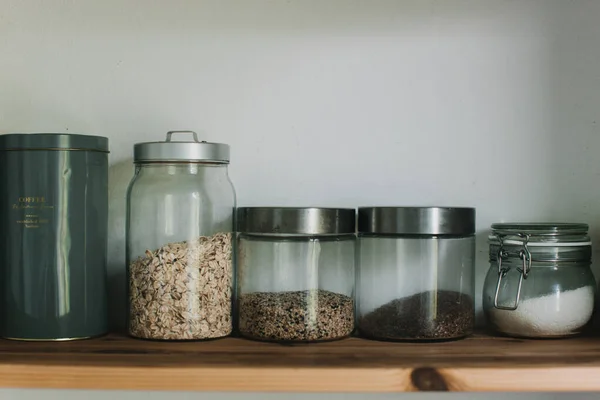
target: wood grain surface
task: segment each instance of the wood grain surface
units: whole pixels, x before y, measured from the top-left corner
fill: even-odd
[[[136,340],[122,336],[112,335],[98,339],[73,342],[24,342],[0,341],[0,387],[173,390],[232,391],[358,392],[445,391],[600,391],[600,338],[588,338],[560,340],[526,340],[477,336],[460,341],[440,343],[396,343],[369,341],[356,338],[320,344],[285,345],[256,342],[233,338],[203,342],[161,342]]]

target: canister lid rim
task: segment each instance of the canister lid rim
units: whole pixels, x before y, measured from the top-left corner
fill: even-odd
[[[107,137],[91,135],[64,133],[9,133],[0,136],[0,151],[10,151],[46,150],[48,151],[67,150],[109,152],[109,140]]]

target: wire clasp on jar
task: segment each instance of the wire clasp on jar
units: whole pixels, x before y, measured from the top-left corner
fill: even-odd
[[[520,274],[516,297],[514,306],[500,306],[498,303],[500,288],[502,280],[510,270],[512,268],[508,266],[503,266],[503,258],[509,256],[509,252],[504,249],[503,236],[497,234],[497,238],[500,244],[497,256],[498,270],[498,278],[494,300],[494,306],[496,309],[513,311],[517,309],[519,304],[523,281],[527,278],[532,266],[532,257],[528,245],[530,234],[519,234],[517,235],[523,239],[522,248],[518,253],[518,257],[522,260],[522,267],[516,269]]]

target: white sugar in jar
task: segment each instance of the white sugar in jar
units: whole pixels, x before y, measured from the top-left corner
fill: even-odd
[[[572,336],[581,332],[591,319],[593,312],[596,286],[594,277],[590,267],[592,250],[587,224],[522,224],[493,224],[490,239],[490,268],[486,277],[483,293],[483,306],[489,326],[495,331],[509,336],[539,338],[556,338]]]

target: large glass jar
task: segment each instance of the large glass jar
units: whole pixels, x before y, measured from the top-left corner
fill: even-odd
[[[229,146],[224,144],[199,142],[194,132],[192,142],[171,141],[172,134],[182,132],[168,132],[166,141],[136,144],[134,150],[135,175],[130,184],[127,196],[127,248],[129,307],[128,324],[129,334],[138,338],[172,340],[209,339],[228,336],[232,330],[233,252],[232,237],[236,199],[233,186],[228,176]]]
[[[443,340],[460,338],[472,334],[474,314],[475,208],[411,207],[370,207],[359,209],[359,252],[357,272],[357,327],[361,335],[368,338],[386,340]]]
[[[592,317],[596,287],[594,277],[590,267],[592,249],[587,224],[547,224],[515,223],[513,224],[493,224],[490,239],[490,268],[486,277],[483,292],[483,307],[489,326],[500,333],[515,337],[554,338],[571,336],[581,332]]]
[[[252,339],[282,342],[312,342],[339,339],[349,336],[354,328],[355,228],[355,209],[300,208],[239,208],[238,297],[239,329],[241,335]]]

